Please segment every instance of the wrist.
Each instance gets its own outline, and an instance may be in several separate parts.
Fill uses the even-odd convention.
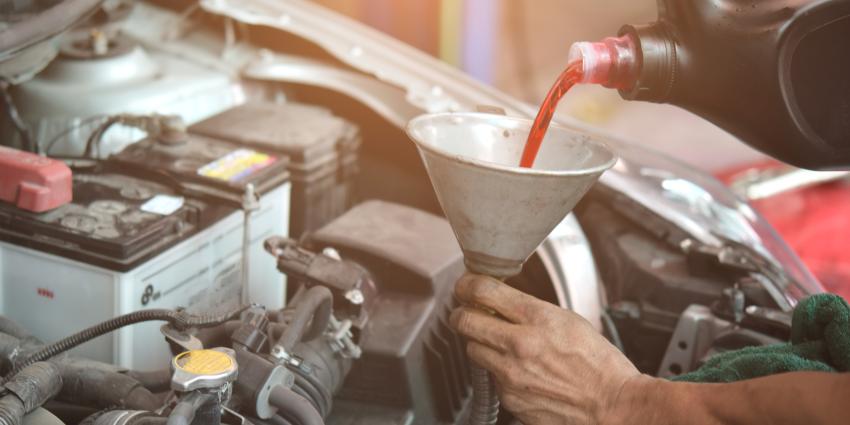
[[[625,381],[617,393],[607,405],[600,416],[599,425],[619,425],[636,423],[636,418],[641,418],[637,422],[648,424],[652,423],[651,419],[660,409],[664,409],[664,405],[670,402],[669,386],[670,382],[662,379],[643,374],[632,377]]]

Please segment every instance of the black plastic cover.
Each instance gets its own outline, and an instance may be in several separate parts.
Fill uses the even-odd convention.
[[[374,281],[377,293],[369,309],[369,319],[361,334],[359,343],[363,351],[362,357],[355,362],[344,384],[328,423],[439,424],[459,423],[471,393],[468,378],[468,366],[461,338],[449,327],[447,319],[453,305],[452,288],[464,271],[462,255],[448,222],[443,218],[409,207],[381,201],[370,201],[359,205],[315,233],[310,240],[315,249],[331,246],[339,250],[345,260],[355,262],[369,271]]]

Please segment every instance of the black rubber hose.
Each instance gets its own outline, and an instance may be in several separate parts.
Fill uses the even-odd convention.
[[[168,419],[167,417],[157,415],[152,412],[147,412],[141,413],[136,411],[126,410],[110,410],[100,411],[93,414],[78,422],[79,425],[114,425],[118,423],[125,425],[165,425]]]
[[[125,425],[166,425],[169,418],[161,417],[144,417],[134,421],[133,421]]]
[[[204,405],[214,400],[215,394],[206,394],[198,392],[192,392],[181,399],[170,413],[167,421],[167,425],[190,425],[193,421],[198,410]]]
[[[473,392],[469,418],[467,422],[470,425],[493,425],[497,423],[500,404],[494,381],[487,370],[473,363],[470,366],[470,373]]]
[[[171,370],[163,369],[162,370],[146,371],[129,371],[124,374],[137,381],[145,388],[153,393],[164,392],[170,390],[170,386],[172,374]]]
[[[66,424],[79,424],[88,417],[97,413],[101,409],[98,409],[86,406],[80,406],[65,402],[59,401],[54,398],[43,405],[44,408],[56,416]]]
[[[24,415],[43,405],[46,401],[58,393],[63,384],[59,369],[56,365],[45,362],[37,362],[23,369],[12,379],[5,384],[5,389],[9,392],[0,399],[0,425],[20,425]]]
[[[26,366],[41,361],[46,360],[80,345],[92,339],[132,324],[151,321],[165,321],[179,329],[184,329],[192,327],[205,327],[214,326],[235,318],[248,307],[246,306],[232,312],[215,316],[198,316],[190,314],[182,310],[152,309],[139,311],[123,315],[106,321],[46,346],[31,356],[23,363],[4,376],[2,381],[5,382]]]
[[[113,365],[89,360],[67,358],[52,361],[59,369],[63,382],[62,388],[56,399],[74,404],[103,408],[119,406],[136,410],[154,410],[161,405],[161,400],[152,392],[158,389],[168,390],[170,382],[170,372],[165,370],[149,372],[119,372]],[[43,348],[43,344],[31,337],[22,340],[0,333],[0,361],[4,370],[10,369],[18,363],[26,360],[30,354],[38,351]],[[155,388],[150,390],[145,384]],[[138,378],[145,379],[141,383]]]
[[[0,361],[0,369],[3,375],[21,364],[37,351],[44,347],[44,343],[38,339],[32,336],[20,338],[4,333],[0,333]]]
[[[306,374],[296,372],[295,381],[293,388],[299,395],[303,397],[313,404],[317,411],[324,417],[329,413],[331,400],[329,395],[323,387],[314,380],[309,378]],[[296,368],[289,368],[290,372]]]
[[[105,364],[84,360],[70,360],[58,362],[57,365],[61,371],[64,384],[56,398],[59,400],[77,405],[91,406],[99,408],[120,407],[131,410],[155,410],[161,406],[161,399],[132,377],[117,371]]]
[[[23,417],[26,414],[23,402],[20,399],[13,395],[8,395],[0,398],[0,425],[20,425]]]
[[[271,391],[269,402],[279,410],[279,415],[291,418],[291,422],[295,422],[304,425],[324,425],[324,420],[320,414],[311,403],[291,390],[284,387],[279,386]]]
[[[278,415],[275,415],[261,423],[267,425],[297,425],[284,418]],[[261,422],[254,418],[251,419],[255,423],[260,424]]]
[[[23,339],[33,337],[33,335],[27,330],[16,322],[4,316],[0,315],[0,332],[10,335],[19,339]]]
[[[291,309],[292,313],[291,319],[275,345],[282,347],[288,354],[294,349],[295,345],[302,341],[306,342],[321,336],[327,327],[332,311],[332,305],[333,301],[332,294],[328,288],[320,286],[313,286],[302,295]]]
[[[231,335],[243,324],[241,320],[234,320],[212,327],[201,329],[195,334],[195,337],[202,342],[205,347],[230,347],[232,343]]]
[[[18,338],[4,333],[0,333],[0,370],[4,374],[9,371],[13,370],[16,366],[20,365],[34,353],[43,348],[44,344],[39,340],[33,337]]]

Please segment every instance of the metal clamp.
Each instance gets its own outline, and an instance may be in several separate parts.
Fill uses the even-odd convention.
[[[271,351],[271,355],[277,360],[279,364],[285,365],[289,367],[297,369],[307,374],[312,374],[312,367],[300,357],[288,352],[281,346],[275,345]]]
[[[329,323],[329,329],[326,334],[329,340],[329,344],[332,350],[345,358],[356,359],[360,358],[362,351],[360,347],[353,342],[353,335],[351,332],[352,322],[347,319],[340,321],[331,315]]]

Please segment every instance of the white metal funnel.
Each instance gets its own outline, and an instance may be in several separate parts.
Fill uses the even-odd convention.
[[[452,227],[464,254],[467,268],[472,272],[502,278],[518,274],[526,260],[548,235],[565,217],[598,179],[601,174],[616,163],[616,155],[602,143],[577,131],[554,125],[549,128],[533,168],[521,168],[518,164],[532,124],[531,120],[481,113],[443,113],[419,116],[407,125],[407,134],[417,145],[443,210]]]

